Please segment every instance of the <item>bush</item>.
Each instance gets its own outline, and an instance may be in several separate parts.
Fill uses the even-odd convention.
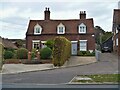
[[[31,58],[34,59],[35,57],[35,53],[33,52],[31,52]]]
[[[27,59],[28,55],[28,50],[24,48],[21,48],[17,50],[17,58],[20,59]]]
[[[46,47],[40,50],[40,55],[41,59],[46,59],[50,58],[52,54],[52,50],[48,47]]]
[[[54,44],[54,40],[47,40],[47,42],[45,44],[46,46],[52,49],[53,49]]]
[[[13,58],[14,54],[12,51],[5,51],[4,54],[4,59],[9,59]]]
[[[79,56],[83,56],[84,54],[80,51],[78,51],[77,55]]]
[[[56,37],[54,40],[53,54],[53,61],[52,59],[54,66],[61,66],[65,63],[66,59],[67,61],[68,59],[71,55],[71,42],[64,37]]]
[[[90,53],[90,51],[78,51],[78,56],[95,56],[95,52]]]

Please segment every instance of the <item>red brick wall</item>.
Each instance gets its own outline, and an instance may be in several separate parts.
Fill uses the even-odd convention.
[[[94,50],[95,48],[95,41],[94,36],[93,38],[91,34],[87,35],[83,35],[75,34],[73,35],[48,35],[34,36],[27,36],[26,41],[27,45],[26,45],[28,50],[31,51],[32,49],[32,40],[36,40],[45,41],[49,39],[52,39],[57,36],[63,36],[67,38],[68,40],[73,41],[86,40],[87,40],[88,46],[87,44],[88,48],[87,46],[88,50]]]

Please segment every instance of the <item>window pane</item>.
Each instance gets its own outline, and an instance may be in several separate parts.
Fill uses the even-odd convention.
[[[40,33],[40,28],[36,28],[36,33]]]
[[[84,41],[80,41],[80,51],[86,51],[87,47],[87,44],[86,43],[88,42]]]
[[[59,27],[59,32],[62,33],[63,33],[63,27]]]
[[[40,45],[39,42],[33,42],[33,48],[38,49],[41,47],[38,45]]]

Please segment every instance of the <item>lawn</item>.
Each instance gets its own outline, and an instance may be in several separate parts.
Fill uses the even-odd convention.
[[[99,74],[97,75],[77,75],[77,78],[80,77],[78,78],[82,78],[82,79],[76,79],[76,78],[72,80],[74,81],[71,82],[85,83],[120,83],[120,74]],[[90,78],[89,80],[83,78]],[[90,81],[90,79],[91,79],[91,80]]]

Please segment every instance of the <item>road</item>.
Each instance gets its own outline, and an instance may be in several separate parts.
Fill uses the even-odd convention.
[[[58,69],[51,70],[45,71],[30,72],[17,74],[6,75],[2,75],[2,77],[3,81],[2,79],[3,86],[4,86],[8,84],[13,84],[17,83],[18,84],[24,84],[22,83],[26,84],[28,83],[33,84],[37,84],[35,85],[40,84],[65,84],[69,82],[73,77],[77,75],[90,74],[105,74],[114,73],[118,73],[118,60],[113,54],[109,53],[103,53],[102,55],[101,53],[101,58],[100,58],[101,60],[95,63],[87,65],[74,67]]]

